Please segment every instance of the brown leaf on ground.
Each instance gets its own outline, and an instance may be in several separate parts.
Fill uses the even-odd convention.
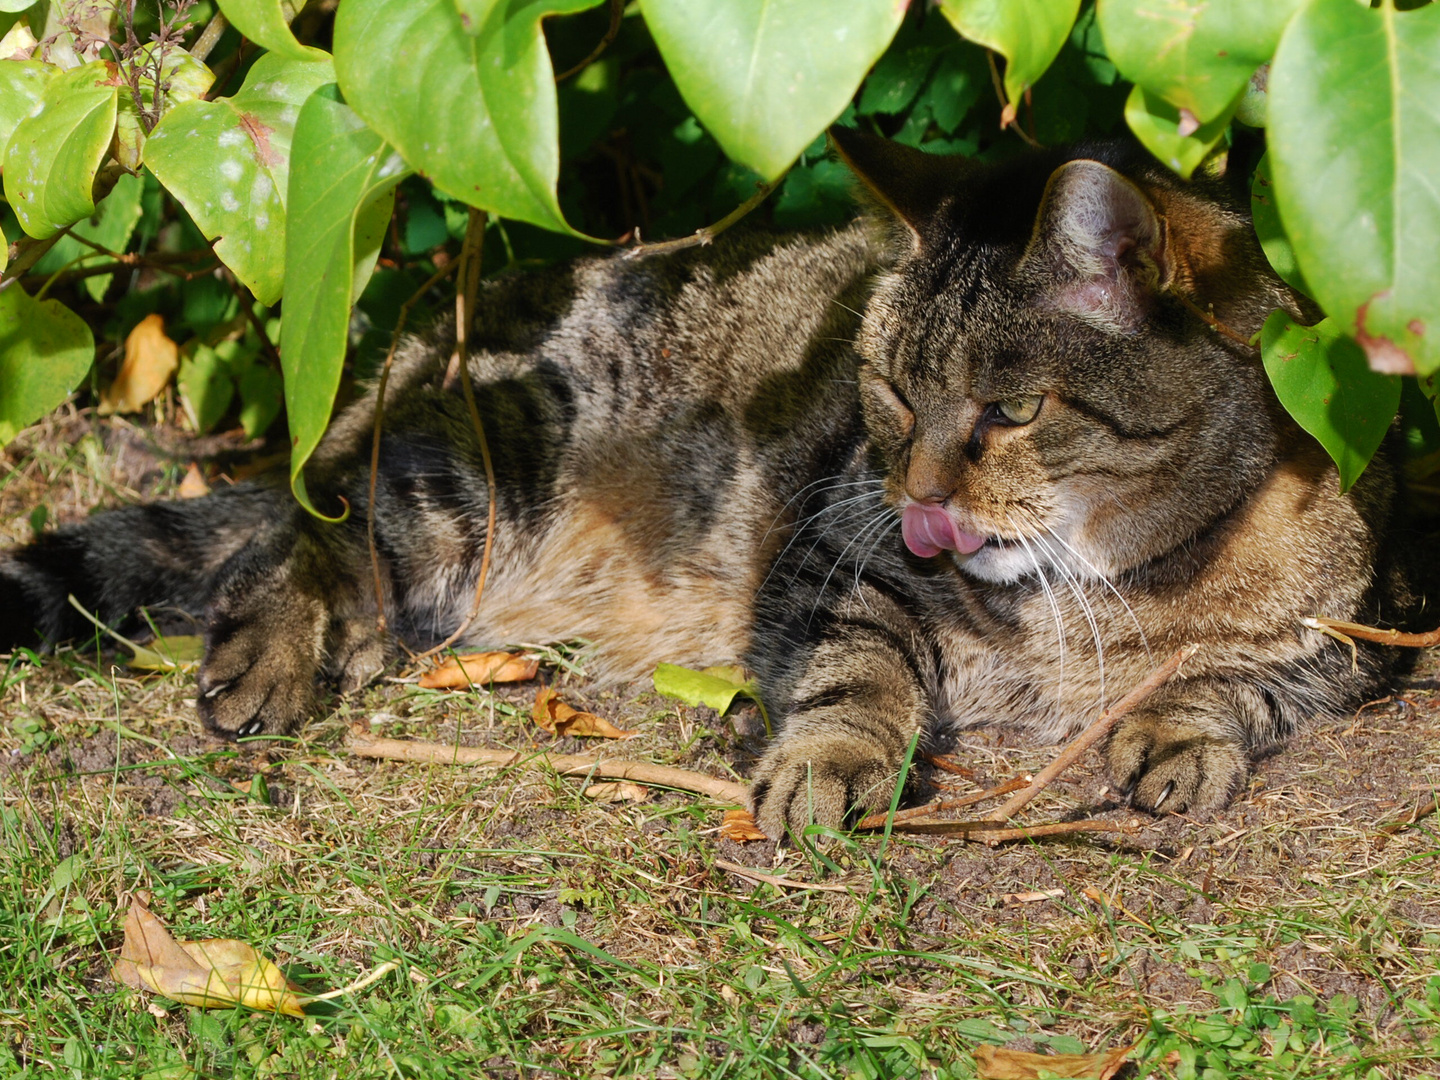
[[[178,942],[146,906],[140,896],[134,896],[126,919],[121,954],[111,974],[115,980],[137,989],[147,989],[175,1001],[206,1008],[226,1008],[241,1004],[253,1009],[303,1017],[305,1013],[298,997],[300,988],[289,982],[274,963],[243,942],[227,939]]]
[[[725,811],[719,831],[722,837],[740,843],[769,839],[764,832],[760,830],[749,809],[733,809]]]
[[[211,489],[197,463],[192,463],[185,475],[179,487],[178,492],[179,497],[183,499],[202,497],[209,494]]]
[[[1029,1053],[982,1044],[973,1051],[978,1076],[982,1080],[1046,1080],[1051,1077],[1066,1080],[1110,1080],[1124,1064],[1133,1046],[1118,1047],[1098,1053],[1078,1055]]]
[[[136,412],[161,393],[178,366],[178,345],[164,333],[164,319],[158,314],[151,314],[139,322],[126,337],[124,361],[114,382],[102,392],[98,413],[103,416],[118,412]]]
[[[650,791],[647,787],[630,781],[606,781],[590,785],[584,791],[585,796],[595,801],[604,803],[625,802],[645,802],[650,798]]]
[[[584,737],[596,737],[616,739],[627,738],[638,733],[619,729],[603,718],[590,713],[577,711],[559,699],[554,690],[543,686],[537,696],[532,712],[535,722],[544,730],[558,737],[570,735]]]
[[[473,685],[527,681],[534,678],[538,670],[538,658],[507,652],[484,652],[448,658],[444,663],[420,676],[419,685],[424,688],[466,688]]]

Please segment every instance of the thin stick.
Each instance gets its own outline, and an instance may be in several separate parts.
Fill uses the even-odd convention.
[[[296,1000],[302,1007],[312,1003],[330,1000],[355,992],[377,981],[400,966],[400,962],[392,960],[381,964],[361,978],[347,986],[319,994],[298,996]]]
[[[976,775],[974,769],[958,764],[950,755],[938,755],[922,754],[921,758],[936,768],[945,772],[960,776],[966,779],[973,779]]]
[[[1079,821],[1050,823],[1031,826],[1006,827],[1003,822],[988,819],[968,821],[913,821],[896,825],[894,831],[911,834],[932,835],[957,835],[961,838],[991,844],[1023,839],[1091,832],[1132,832],[1136,827],[1133,823],[1090,819]]]
[[[857,891],[852,885],[837,883],[817,883],[803,882],[780,876],[766,873],[723,859],[716,859],[714,865],[723,870],[753,880],[766,883],[784,889],[830,892],[842,892],[853,893]]]
[[[392,338],[382,369],[377,389],[373,429],[367,507],[367,537],[371,559],[377,608],[377,628],[383,634],[388,628],[384,609],[383,584],[375,535],[374,508],[386,389],[398,343],[413,306],[432,288],[452,272],[459,264],[457,259],[438,269],[400,308]]]
[[[554,78],[557,84],[562,82],[581,72],[600,57],[614,40],[620,29],[627,0],[610,0],[610,23],[607,31],[597,46],[582,61]]]
[[[711,244],[714,238],[743,218],[763,202],[774,189],[776,184],[759,182],[756,194],[719,221],[711,225],[702,227],[689,236],[650,244],[638,242],[638,231],[636,245],[625,251],[624,258],[635,259]]]
[[[448,385],[451,371],[457,373],[482,456],[488,492],[488,517],[479,571],[471,608],[459,627],[441,643],[417,655],[416,659],[424,659],[443,652],[467,631],[478,615],[490,564],[497,514],[497,494],[493,461],[474,392],[473,376],[468,363],[468,333],[479,281],[484,235],[488,214],[471,207],[462,255],[462,287],[457,296],[457,331],[456,348],[446,380]]]
[[[1010,819],[1030,802],[1058,776],[1072,765],[1093,745],[1108,733],[1115,723],[1158,689],[1176,673],[1184,662],[1196,654],[1199,648],[1198,644],[1189,644],[1180,649],[1132,690],[1118,703],[1108,710],[1063,749],[1057,757],[1038,774],[1033,782],[1000,807],[995,814],[996,819]]]
[[[194,44],[187,50],[193,58],[203,62],[218,43],[229,25],[224,15],[217,11]]]
[[[1391,629],[1382,629],[1354,623],[1317,617],[1301,619],[1302,625],[1321,632],[1334,631],[1344,636],[1370,642],[1393,646],[1423,648],[1440,645],[1440,629],[1423,633],[1407,633]]]
[[[1185,307],[1221,335],[1241,345],[1254,352],[1256,347],[1252,340],[1241,335],[1219,319],[1211,312],[1200,307],[1177,289],[1170,292]]]
[[[970,806],[983,801],[1013,792],[1032,782],[1031,776],[1013,778],[993,788],[954,799],[937,800],[925,805],[897,812],[893,819],[896,824],[921,819],[931,814]],[[875,813],[864,818],[856,824],[857,829],[883,828],[889,813]]]
[[[1035,148],[1041,148],[1041,144],[1032,136],[1022,129],[1016,121],[1017,110],[1015,104],[1007,100],[1002,79],[999,72],[994,51],[987,49],[986,54],[993,85],[1002,108],[1001,121],[1000,125],[1001,129],[1011,128],[1025,143]]]
[[[1394,835],[1424,818],[1440,812],[1440,796],[1435,796],[1427,800],[1423,799],[1407,814],[1400,820],[1393,821],[1379,827],[1378,831],[1387,835]]]
[[[517,765],[527,767],[546,766],[563,775],[580,773],[606,779],[627,779],[706,795],[718,801],[743,806],[748,804],[749,791],[746,785],[685,770],[618,758],[604,759],[590,755],[566,755],[469,747],[414,740],[398,740],[373,735],[364,724],[353,724],[344,743],[349,751],[361,757],[390,760],[503,768]]]

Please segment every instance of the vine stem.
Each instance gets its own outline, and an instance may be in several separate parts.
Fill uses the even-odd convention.
[[[1252,351],[1256,350],[1254,340],[1245,337],[1220,320],[1210,311],[1203,309],[1182,292],[1177,289],[1170,292],[1184,306],[1218,333]]]
[[[610,18],[609,28],[597,46],[584,59],[561,74],[556,76],[554,81],[558,84],[578,74],[597,60],[614,40],[620,29],[627,0],[610,0],[609,8]]]
[[[732,226],[760,205],[776,187],[778,180],[774,183],[757,183],[757,193],[719,221],[711,225],[702,227],[689,236],[650,244],[639,242],[638,229],[636,245],[626,250],[623,257],[629,259],[636,259],[701,246],[707,246],[713,243],[714,238]]]
[[[461,259],[461,289],[457,291],[456,346],[445,381],[449,385],[452,373],[458,378],[478,441],[485,472],[488,492],[487,524],[474,597],[469,612],[458,628],[441,643],[417,655],[416,660],[426,659],[444,651],[467,631],[478,615],[490,564],[497,517],[497,497],[492,456],[474,393],[473,378],[468,361],[468,336],[480,274],[484,234],[488,216],[485,211],[471,208]]]
[[[460,265],[459,260],[452,260],[441,267],[418,289],[401,306],[377,386],[375,412],[373,427],[367,505],[367,537],[372,566],[377,612],[377,628],[382,635],[388,628],[383,597],[384,591],[375,532],[374,508],[387,385],[400,337],[413,307],[432,288],[454,271]]]

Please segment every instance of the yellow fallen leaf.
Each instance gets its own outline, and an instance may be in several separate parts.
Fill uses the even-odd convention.
[[[196,669],[204,655],[204,638],[198,635],[171,635],[166,637],[157,637],[148,646],[140,646],[123,639],[133,654],[127,662],[128,666],[141,670],[177,670],[187,671]]]
[[[466,688],[472,685],[526,681],[535,678],[538,670],[538,658],[506,652],[485,652],[452,657],[436,668],[421,675],[418,684],[424,688]]]
[[[734,809],[725,811],[719,831],[722,837],[740,843],[767,840],[767,836],[758,826],[749,810],[745,809]]]
[[[164,333],[164,319],[158,314],[151,314],[139,322],[126,337],[124,361],[114,382],[102,392],[98,411],[100,415],[137,411],[161,393],[178,366],[178,345]]]
[[[981,1044],[974,1051],[978,1079],[983,1080],[1046,1080],[1051,1077],[1060,1080],[1110,1080],[1123,1065],[1134,1045],[1120,1047],[1097,1053],[1080,1055],[1060,1054],[1038,1054]]]
[[[621,802],[646,802],[651,794],[647,787],[630,781],[606,781],[590,785],[584,791],[585,796],[595,801],[604,803]]]
[[[543,686],[537,696],[532,712],[533,719],[544,730],[559,737],[567,735],[618,739],[633,736],[636,732],[620,730],[607,720],[591,713],[577,711],[560,700],[553,689]]]
[[[256,1010],[277,1012],[299,1017],[305,1015],[300,998],[300,988],[289,982],[275,964],[243,942],[230,939],[177,942],[139,897],[135,896],[127,914],[120,958],[111,973],[116,980],[137,989],[147,989],[175,1001],[206,1008],[225,1008],[240,1004]]]
[[[178,489],[178,496],[183,499],[202,497],[210,493],[210,487],[197,463],[192,463],[185,475]]]

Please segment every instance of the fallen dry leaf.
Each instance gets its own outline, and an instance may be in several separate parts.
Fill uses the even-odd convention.
[[[426,688],[467,688],[473,685],[526,681],[535,678],[538,670],[538,658],[506,652],[485,652],[452,657],[439,666],[420,675],[419,686]]]
[[[541,728],[558,737],[567,735],[618,739],[630,737],[637,733],[618,729],[608,720],[590,713],[577,711],[560,700],[553,689],[544,686],[537,696],[532,713],[534,720]]]
[[[120,958],[111,973],[116,980],[137,989],[147,989],[175,1001],[206,1008],[223,1008],[241,1004],[253,1009],[304,1017],[299,988],[289,982],[275,964],[245,943],[227,938],[179,943],[136,895],[127,914]]]
[[[982,1080],[1045,1080],[1050,1077],[1065,1080],[1110,1080],[1123,1065],[1134,1045],[1120,1047],[1097,1053],[1080,1055],[1028,1053],[982,1044],[973,1051],[978,1076]]]
[[[178,345],[164,333],[164,319],[158,314],[151,314],[139,322],[126,337],[124,361],[114,382],[102,392],[98,411],[101,416],[119,412],[136,412],[160,394],[178,367]]]
[[[186,499],[202,497],[209,494],[211,489],[197,463],[192,463],[178,489],[179,498]]]
[[[719,831],[722,837],[740,843],[764,840],[769,838],[761,831],[748,809],[731,809],[724,813]]]
[[[1059,888],[1047,890],[1025,891],[1002,894],[1001,900],[1008,905],[1034,903],[1064,896],[1066,890]]]
[[[585,796],[595,801],[604,803],[623,802],[646,802],[651,794],[647,787],[630,781],[606,781],[590,785],[584,791]]]

